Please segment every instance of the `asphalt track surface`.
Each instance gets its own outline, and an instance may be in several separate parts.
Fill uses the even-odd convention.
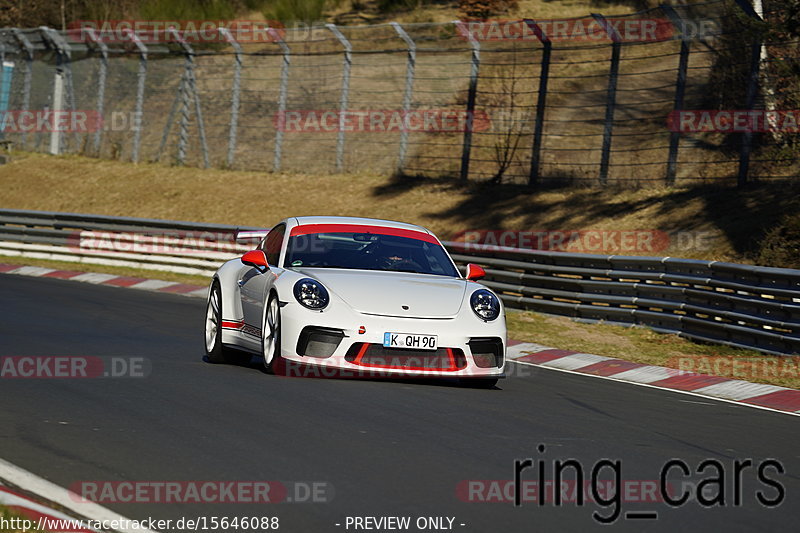
[[[251,366],[212,365],[203,360],[202,331],[205,303],[199,299],[48,279],[0,276],[0,356],[90,355],[104,357],[145,357],[153,364],[149,377],[120,379],[0,379],[0,457],[67,488],[77,481],[268,480],[326,482],[330,501],[322,503],[222,504],[113,503],[104,505],[131,519],[213,516],[278,516],[281,532],[354,531],[345,527],[347,516],[411,516],[413,521],[420,516],[455,516],[454,531],[470,532],[575,531],[601,527],[592,516],[595,510],[607,516],[615,506],[523,502],[519,508],[508,502],[464,502],[456,493],[464,480],[513,480],[514,459],[544,460],[546,479],[552,479],[553,460],[577,459],[589,479],[592,466],[604,458],[621,461],[621,480],[657,480],[664,463],[678,457],[694,472],[702,461],[715,458],[724,466],[725,505],[707,508],[694,501],[675,509],[662,502],[623,501],[613,528],[634,531],[783,531],[796,528],[800,514],[800,426],[798,418],[697,397],[531,367],[511,366],[512,375],[493,390],[466,389],[448,383],[288,378],[263,374],[254,357]],[[782,463],[785,473],[767,472],[786,489],[783,504],[768,509],[756,501],[757,490],[774,500],[778,491],[758,480],[752,468],[743,472],[741,506],[733,505],[733,462],[750,458],[757,464],[771,457]],[[658,518],[626,518],[626,512],[657,512]],[[691,476],[692,480],[716,476],[714,468]],[[536,468],[523,472],[522,480],[536,480]]]

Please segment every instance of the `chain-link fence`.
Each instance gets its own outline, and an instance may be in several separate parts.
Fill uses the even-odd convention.
[[[783,120],[770,91],[771,64],[782,61],[782,50],[797,49],[798,42],[770,42],[757,23],[771,13],[754,13],[748,4],[719,0],[692,6],[667,6],[621,17],[588,16],[580,19],[496,21],[270,29],[258,39],[240,39],[231,31],[219,30],[210,41],[190,39],[185,32],[167,31],[157,42],[133,31],[87,30],[60,32],[49,29],[0,29],[2,63],[0,110],[6,112],[1,135],[19,149],[56,153],[73,153],[138,162],[150,161],[264,171],[286,170],[309,173],[366,172],[538,184],[561,183],[637,184],[709,181],[727,183],[797,177],[800,160],[786,136],[796,138],[796,129],[758,126],[758,110]],[[61,127],[30,127],[25,110],[37,116],[49,110],[66,110],[89,116],[88,123]]]

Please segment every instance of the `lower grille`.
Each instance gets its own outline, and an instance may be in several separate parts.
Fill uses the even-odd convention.
[[[460,349],[440,348],[434,351],[417,350],[413,349],[387,348],[379,344],[357,343],[350,348],[345,356],[345,360],[359,366],[389,369],[395,369],[429,371],[454,371],[464,369],[467,365],[465,355]]]

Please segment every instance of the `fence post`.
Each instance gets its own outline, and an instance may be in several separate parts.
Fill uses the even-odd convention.
[[[231,112],[228,149],[226,161],[226,165],[229,169],[234,165],[237,136],[238,120],[240,101],[240,86],[242,63],[242,51],[241,47],[227,28],[221,27],[219,29],[229,45],[234,49],[235,58],[234,75],[232,86],[231,108]]]
[[[282,63],[278,103],[278,117],[275,142],[273,168],[275,172],[280,170],[282,162],[282,149],[285,120],[285,114],[288,91],[289,70],[291,61],[291,50],[277,31],[270,27],[267,31],[272,38],[276,40],[282,51]]]
[[[127,30],[127,33],[132,42],[136,45],[140,58],[137,76],[137,88],[135,108],[133,120],[134,124],[134,134],[131,160],[135,163],[139,163],[139,154],[141,138],[144,93],[147,70],[147,49],[136,33],[131,30]]]
[[[326,26],[336,37],[345,50],[342,79],[342,86],[340,103],[339,122],[336,153],[336,167],[337,171],[342,171],[344,150],[346,113],[347,111],[349,92],[350,72],[352,64],[352,47],[350,43],[334,24],[326,24]]]
[[[71,90],[70,89],[68,73],[70,67],[69,63],[71,56],[71,51],[69,46],[54,29],[44,26],[38,27],[45,42],[56,51],[56,71],[54,79],[54,85],[51,111],[57,113],[64,111],[64,101],[65,79],[67,80],[67,91]],[[49,152],[54,155],[59,155],[62,151],[64,141],[59,128],[52,128],[50,139]],[[74,111],[74,102],[70,99],[71,94],[67,94],[67,101],[69,106],[71,103],[70,110]]]
[[[96,120],[94,136],[94,153],[99,156],[101,143],[104,106],[104,97],[106,84],[108,61],[108,46],[100,39],[98,39],[94,29],[88,28],[87,34],[92,43],[100,49],[101,57],[101,62],[98,77],[98,89],[96,109],[98,116]]]
[[[761,58],[762,40],[759,36],[751,43],[750,50],[750,66],[745,101],[745,110],[752,111],[755,106],[759,82]],[[741,187],[745,185],[748,180],[750,157],[752,149],[753,133],[750,129],[742,133],[742,138],[737,179],[737,186]],[[757,21],[764,21],[753,8],[752,6],[743,0],[735,0],[738,5],[748,16]]]
[[[616,93],[620,58],[621,40],[620,36],[616,29],[608,23],[604,16],[600,14],[592,14],[592,16],[604,30],[612,40],[612,53],[607,93],[607,97],[600,168],[599,177],[599,181],[602,186],[607,184],[610,159],[610,151],[612,138],[614,114],[616,102]]]
[[[403,127],[401,131],[397,170],[401,173],[404,168],[408,142],[409,133],[408,128],[408,116],[410,109],[413,93],[416,57],[416,44],[398,22],[391,22],[392,26],[408,47],[408,53],[405,84],[403,100]]]
[[[56,49],[61,60],[61,80],[65,94],[67,108],[70,112],[74,113],[76,109],[71,63],[71,54],[72,50],[69,44],[60,33],[53,29],[48,27],[42,27],[46,39]],[[81,140],[80,134],[76,128],[73,132],[76,150],[80,146]],[[61,149],[64,149],[64,136],[60,136],[60,141]]]
[[[462,149],[462,156],[460,174],[460,179],[464,181],[468,180],[471,151],[472,135],[479,69],[480,63],[480,42],[470,33],[468,28],[461,21],[457,20],[453,22],[456,26],[457,30],[469,41],[471,48],[471,68],[466,111],[467,112]]]
[[[190,101],[193,100],[200,138],[204,168],[210,167],[203,117],[199,97],[196,86],[196,79],[194,73],[194,50],[175,28],[170,28],[169,32],[180,45],[186,55],[185,66],[185,82],[183,86],[183,96],[179,141],[179,162],[182,166],[185,162],[186,148],[188,141],[188,126]]]
[[[540,159],[544,119],[552,48],[552,42],[539,25],[533,19],[524,19],[525,24],[531,29],[543,46],[543,53],[541,63],[535,120],[533,141],[531,157],[531,164],[528,184],[534,186],[538,183],[540,171]]]
[[[754,109],[758,88],[760,65],[760,54],[761,44],[757,41],[752,44],[750,49],[751,57],[745,104],[745,109],[751,111]],[[738,187],[744,186],[748,180],[750,157],[752,149],[753,132],[749,129],[743,133],[740,154],[737,182]]]
[[[0,99],[2,99],[2,93],[4,92],[5,72],[5,52],[6,48],[2,41],[0,41]],[[2,139],[4,134],[5,124],[5,116],[0,122],[0,139]],[[4,115],[7,110],[8,102],[5,107],[0,106],[0,111]],[[9,91],[9,101],[10,99],[10,89]]]
[[[15,37],[25,50],[26,54],[26,68],[23,80],[23,102],[22,106],[24,110],[28,111],[30,106],[31,76],[32,78],[32,66],[34,55],[34,48],[23,32],[16,28],[11,29]],[[27,132],[23,131],[21,135],[21,146],[24,150],[27,140]]]
[[[671,6],[662,3],[660,7],[670,20],[673,26],[680,29],[681,33],[681,44],[674,102],[673,116],[678,116],[683,109],[686,83],[686,79],[690,49],[690,39],[687,34],[685,21],[680,16]],[[671,131],[666,178],[667,185],[674,185],[676,179],[677,169],[677,160],[681,131]],[[673,124],[672,129],[677,130]]]

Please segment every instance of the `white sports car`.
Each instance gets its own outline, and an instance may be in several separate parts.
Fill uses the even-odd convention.
[[[503,374],[507,341],[504,307],[495,293],[476,282],[486,274],[480,266],[469,264],[464,278],[439,240],[427,229],[406,223],[360,218],[338,217],[301,217],[284,219],[269,231],[247,233],[261,238],[258,248],[222,265],[213,277],[209,290],[205,327],[206,356],[210,362],[233,362],[254,354],[263,357],[268,372],[293,367],[334,369],[347,375],[377,375],[395,377],[454,377],[481,386],[493,386]]]

